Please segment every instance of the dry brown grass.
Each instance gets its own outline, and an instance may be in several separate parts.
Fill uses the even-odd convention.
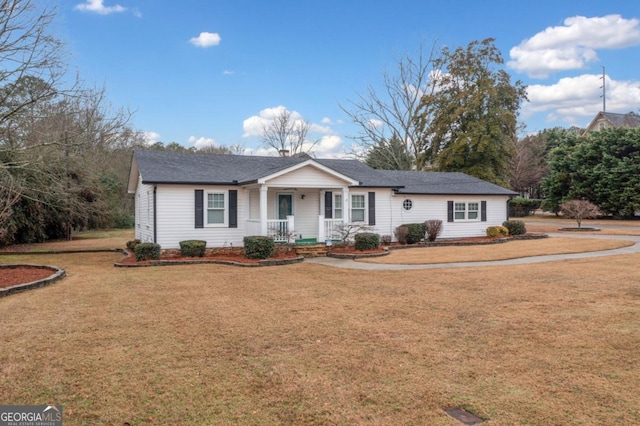
[[[585,220],[581,223],[583,227],[595,227],[600,229],[600,231],[588,232],[583,232],[584,234],[605,235],[629,235],[636,236],[640,235],[640,220],[612,220],[595,219],[591,220]],[[527,222],[527,230],[530,232],[539,232],[550,233],[559,232],[559,228],[566,227],[577,227],[577,223],[572,219],[567,219],[553,215],[546,214],[542,215],[529,216],[524,218],[515,218]]]
[[[360,262],[390,264],[423,264],[503,260],[549,254],[563,254],[609,250],[634,245],[630,241],[587,239],[556,238],[544,238],[546,239],[511,241],[505,243],[470,246],[423,247],[398,250],[392,250],[389,255],[382,257],[361,259]]]
[[[627,228],[623,227],[618,227],[614,228],[599,228],[599,231],[581,231],[580,235],[619,235],[640,236],[640,229]],[[555,225],[544,224],[544,222],[528,223],[527,226],[527,231],[531,232],[554,233],[563,232],[558,229],[564,227],[575,227],[575,224],[567,223],[561,226]],[[598,224],[583,224],[583,227],[598,227]],[[575,231],[567,231],[571,233]]]
[[[127,241],[134,239],[134,232],[132,229],[118,230],[96,231],[91,231],[74,234],[73,239],[69,241],[56,241],[34,244],[28,244],[12,246],[7,246],[0,249],[0,254],[4,251],[17,251],[36,252],[58,251],[79,250],[120,249],[124,249]]]
[[[427,271],[373,272],[344,270],[303,263],[284,267],[249,269],[210,265],[123,269],[111,267],[118,254],[97,254],[0,257],[0,263],[24,261],[65,266],[69,276],[52,286],[0,299],[0,402],[18,404],[63,403],[66,425],[213,424],[410,424],[457,425],[441,409],[460,405],[488,419],[487,425],[552,424],[573,425],[640,424],[640,282],[638,268],[640,254],[509,267],[448,269]]]

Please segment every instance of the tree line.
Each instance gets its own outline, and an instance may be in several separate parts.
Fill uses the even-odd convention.
[[[372,87],[341,107],[359,131],[353,136],[354,153],[373,168],[412,170],[460,171],[532,196],[547,196],[547,208],[556,212],[560,204],[570,198],[587,198],[611,214],[630,215],[639,210],[640,178],[640,130],[622,129],[605,130],[582,136],[570,130],[552,129],[519,139],[519,108],[526,99],[526,87],[502,69],[503,59],[491,38],[456,48],[434,46],[397,61],[397,73],[384,73],[381,88]],[[89,228],[128,227],[133,225],[133,205],[126,189],[132,151],[141,148],[220,154],[243,154],[242,145],[188,148],[176,143],[147,145],[143,134],[133,128],[131,112],[110,106],[104,88],[88,88],[77,78],[72,78],[65,66],[63,44],[50,34],[56,11],[33,0],[0,0],[0,185],[0,244],[36,242],[54,238],[69,238],[74,230]],[[294,155],[310,150],[318,142],[308,140],[309,124],[284,109],[281,115],[263,128],[263,145]]]

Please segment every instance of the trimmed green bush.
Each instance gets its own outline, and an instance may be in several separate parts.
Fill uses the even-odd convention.
[[[442,230],[442,224],[443,224],[442,220],[428,220],[424,222],[426,232],[427,240],[431,242],[435,241],[440,234]]]
[[[414,244],[421,241],[425,238],[426,231],[426,227],[425,223],[412,223],[408,224],[401,225],[406,226],[408,230],[406,238],[406,242],[409,244]]]
[[[131,240],[126,243],[126,246],[129,250],[133,251],[137,245],[141,243],[141,240],[137,239],[133,239],[135,240]]]
[[[514,198],[509,201],[509,216],[516,217],[522,217],[530,215],[534,213],[536,209],[540,208],[542,200],[538,199]]]
[[[503,226],[491,226],[486,228],[486,235],[491,238],[504,237],[508,236],[509,232],[507,228]]]
[[[136,261],[153,260],[158,260],[160,257],[160,245],[155,243],[140,243],[135,246],[134,250]]]
[[[355,249],[361,251],[369,250],[373,250],[378,248],[380,244],[380,235],[375,233],[360,233],[355,235]]]
[[[527,230],[524,222],[519,220],[510,220],[503,222],[503,226],[508,229],[509,233],[509,235],[521,235],[526,234]]]
[[[275,250],[275,246],[274,241],[271,237],[261,236],[248,236],[244,238],[244,246],[245,256],[250,259],[265,259],[273,256]]]
[[[206,245],[206,241],[200,240],[187,240],[179,242],[182,255],[188,257],[203,257],[205,253]]]

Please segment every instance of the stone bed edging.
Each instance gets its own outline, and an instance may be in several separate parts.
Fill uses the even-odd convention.
[[[56,266],[44,265],[22,264],[8,264],[4,265],[0,265],[0,269],[30,268],[39,269],[48,269],[54,272],[48,277],[27,283],[20,284],[0,289],[0,297],[4,297],[16,293],[32,289],[43,287],[52,284],[65,277],[66,273],[64,269]]]
[[[350,259],[373,258],[387,256],[390,252],[389,247],[383,247],[384,251],[379,253],[364,253],[360,254],[356,253],[343,253],[335,252],[337,253],[328,252],[327,257],[342,259]]]
[[[125,263],[119,262],[113,263],[115,267],[127,268],[138,267],[171,266],[178,265],[201,264],[218,264],[243,267],[255,267],[274,266],[294,264],[302,262],[304,259],[303,255],[294,258],[280,259],[270,259],[260,260],[259,263],[245,263],[226,260],[205,259],[181,260],[153,260],[148,263]],[[126,258],[133,256],[128,250],[122,250]]]
[[[507,243],[507,242],[521,240],[528,240],[548,238],[548,234],[544,233],[529,233],[525,234],[492,239],[491,241],[482,242],[464,241],[457,241],[454,239],[429,242],[426,241],[417,243],[412,245],[388,246],[387,248],[391,250],[398,250],[414,248],[427,247],[466,246],[488,245]]]

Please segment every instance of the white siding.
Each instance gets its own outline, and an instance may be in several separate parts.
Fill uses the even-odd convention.
[[[157,217],[157,241],[163,249],[179,248],[179,241],[194,239],[205,240],[208,247],[239,246],[243,245],[243,238],[245,234],[245,202],[244,189],[233,186],[200,186],[178,185],[159,185],[157,189],[156,198],[158,212]],[[238,190],[238,215],[238,228],[220,227],[208,227],[205,222],[205,228],[195,228],[195,189],[201,189],[205,191],[204,202],[206,211],[207,191],[221,191]],[[225,214],[228,215],[228,197]]]
[[[420,223],[430,219],[443,220],[443,229],[439,238],[452,238],[486,236],[486,227],[491,226],[501,225],[506,219],[506,210],[507,196],[447,196],[425,195],[406,195],[400,194],[392,195],[392,191],[379,188],[376,192],[376,222],[375,231],[381,235],[391,235],[395,239],[394,232],[395,228],[405,223]],[[448,222],[447,201],[462,202],[487,202],[487,221]],[[410,199],[413,203],[412,209],[408,211],[404,210],[402,202],[406,199]],[[351,188],[354,193],[356,188]]]
[[[306,166],[272,179],[266,182],[270,186],[294,187],[298,188],[307,187],[319,188],[317,187],[340,187],[346,184],[346,182],[312,166]]]
[[[319,190],[314,190],[311,189],[307,190],[297,191],[297,198],[295,202],[294,221],[295,219],[295,230],[297,234],[303,238],[317,238],[318,234],[318,221],[320,205],[320,195]],[[306,195],[304,199],[301,198],[303,194]]]
[[[152,185],[143,184],[141,176],[139,176],[135,196],[135,238],[143,242],[153,242],[153,191],[154,189]]]
[[[249,216],[249,219],[256,220],[260,219],[260,190],[249,190],[249,205],[247,208]]]

